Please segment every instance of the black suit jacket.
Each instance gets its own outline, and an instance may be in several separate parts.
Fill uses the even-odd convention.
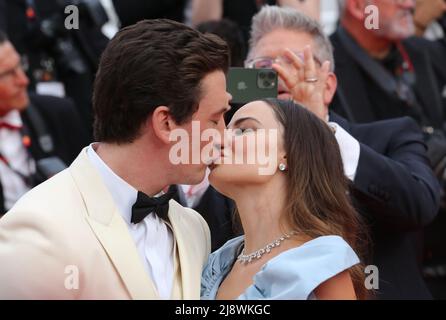
[[[121,23],[121,27],[125,27],[136,23],[141,20],[148,19],[166,18],[180,22],[183,22],[184,18],[184,10],[186,2],[185,0],[153,0],[149,1],[131,0],[113,0],[114,7]]]
[[[1,13],[6,11],[6,4],[5,0],[0,0],[0,30],[6,30],[7,24],[6,18],[3,13],[2,15]]]
[[[371,79],[362,67],[354,59],[341,41],[340,31],[339,30],[331,36],[331,41],[334,47],[334,54],[336,66],[336,73],[338,80],[338,90],[344,100],[344,104],[333,103],[332,108],[339,114],[347,117],[351,121],[363,123],[385,119],[375,113],[379,106],[387,106],[391,109],[395,104],[396,96],[391,96],[383,90],[378,95],[374,94],[373,100],[368,97],[371,92],[367,85],[366,79]],[[412,62],[416,76],[416,84],[413,88],[429,124],[437,128],[443,128],[444,122],[444,107],[440,92],[440,87],[437,80],[437,66],[435,65],[431,56],[430,50],[434,50],[434,43],[424,39],[418,38],[412,38],[402,42]],[[442,59],[440,63],[445,64],[443,55]],[[375,100],[375,105],[371,102]]]
[[[21,115],[24,127],[30,135],[31,143],[29,150],[31,157],[35,160],[39,160],[51,156],[59,157],[67,166],[76,158],[79,153],[89,142],[85,125],[81,120],[75,107],[72,101],[68,99],[63,99],[54,97],[31,94],[30,99],[31,103],[41,116],[49,133],[53,139],[54,147],[53,152],[49,154],[45,152],[37,141],[37,133],[34,127],[33,122],[27,110],[23,111]],[[5,212],[2,187],[0,183],[0,215]]]
[[[438,81],[444,105],[446,106],[446,47],[446,34],[445,38],[429,43],[426,47],[428,48],[430,57],[434,67],[434,71]]]
[[[423,299],[431,297],[421,276],[417,261],[417,231],[432,222],[438,211],[440,186],[430,167],[426,154],[426,148],[423,142],[422,134],[414,120],[408,117],[365,124],[352,124],[332,112],[330,121],[336,122],[360,142],[360,156],[357,171],[353,185],[352,195],[355,206],[371,227],[372,254],[370,263],[376,265],[379,269],[380,288],[377,292],[379,299]]]
[[[209,225],[211,236],[211,245],[212,251],[214,251],[221,247],[224,243],[238,235],[238,227],[235,225],[233,215],[235,207],[234,202],[230,199],[217,192],[212,186],[209,186],[198,203],[193,209],[197,211],[205,220]],[[178,195],[178,186],[172,186],[172,188],[177,191],[175,199],[184,206],[187,206],[184,202],[183,203]]]

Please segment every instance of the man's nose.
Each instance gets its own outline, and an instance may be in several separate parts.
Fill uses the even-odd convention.
[[[22,68],[18,68],[16,71],[16,84],[20,86],[28,86],[29,82],[29,80]]]

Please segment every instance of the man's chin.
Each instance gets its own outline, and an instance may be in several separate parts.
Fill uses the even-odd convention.
[[[204,165],[200,165],[200,166],[191,170],[191,172],[194,172],[194,174],[189,176],[188,180],[186,184],[195,185],[201,183],[205,177],[207,168],[208,167]]]
[[[21,111],[22,111],[28,107],[30,103],[30,101],[28,95],[24,95],[15,101],[14,105],[14,109]]]
[[[8,104],[8,108],[6,108],[5,114],[10,112],[11,111],[16,110],[20,112],[24,111],[29,105],[29,100],[27,99],[25,100],[15,101],[11,103]]]

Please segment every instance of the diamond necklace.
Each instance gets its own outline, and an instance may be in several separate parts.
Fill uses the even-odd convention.
[[[282,242],[290,238],[297,233],[296,231],[292,231],[288,233],[286,233],[279,238],[268,244],[264,247],[250,254],[245,254],[245,249],[243,249],[241,253],[237,258],[238,261],[243,264],[251,263],[252,261],[256,259],[257,260],[261,258],[264,254],[269,253],[270,253],[273,248],[280,246]]]

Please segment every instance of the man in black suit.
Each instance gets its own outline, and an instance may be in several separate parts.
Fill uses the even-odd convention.
[[[0,30],[0,216],[8,210],[21,195],[59,170],[71,163],[82,148],[88,143],[85,125],[81,121],[73,104],[70,100],[46,96],[28,95],[27,88],[29,82],[21,67],[19,56],[12,45]]]
[[[366,21],[367,15],[365,11],[368,2],[360,0],[345,0],[342,7],[341,20],[341,25],[331,38],[334,48],[334,54],[336,65],[336,74],[339,80],[339,86],[350,109],[348,115],[350,119],[356,122],[367,122],[404,116],[410,116],[429,132],[432,128],[444,131],[445,125],[444,110],[445,106],[441,94],[442,89],[437,80],[445,66],[444,58],[446,51],[441,45],[424,39],[411,37],[415,31],[413,20],[414,1],[407,1],[400,3],[393,1],[377,1],[376,5],[379,10],[379,29],[366,28]],[[336,111],[342,112],[340,105],[333,105]],[[439,59],[434,59],[433,52],[438,54]]]
[[[265,7],[255,16],[252,28],[252,45],[249,52],[247,64],[253,67],[254,62],[269,63],[290,61],[290,55],[284,52],[287,47],[296,53],[295,58],[299,57],[306,46],[310,45],[315,53],[316,74],[310,74],[305,68],[305,84],[291,80],[285,81],[282,73],[279,88],[279,98],[299,101],[325,121],[329,121],[336,130],[335,136],[339,144],[346,175],[352,182],[352,196],[355,206],[371,227],[371,243],[372,255],[370,261],[365,262],[377,266],[379,271],[379,287],[376,291],[379,299],[425,299],[431,297],[424,283],[418,268],[416,253],[417,242],[416,233],[435,218],[439,205],[439,185],[429,165],[421,132],[415,122],[409,117],[366,124],[351,124],[341,117],[332,112],[328,113],[328,108],[336,91],[336,77],[333,72],[324,75],[322,69],[327,73],[326,64],[318,64],[326,60],[333,61],[333,54],[330,43],[316,22],[296,11],[284,8]],[[208,214],[212,214],[215,206],[211,206]],[[302,93],[314,92],[305,97]],[[292,85],[298,86],[299,91],[295,89]],[[296,74],[290,70],[290,75]]]
[[[431,295],[421,276],[419,262],[419,230],[431,223],[436,216],[439,204],[439,185],[430,167],[422,134],[414,120],[408,117],[378,121],[365,124],[353,124],[331,112],[329,120],[337,123],[359,141],[361,150],[356,174],[352,187],[352,198],[356,209],[364,218],[370,228],[371,256],[368,263],[379,267],[379,290],[376,291],[378,299],[429,299]]]
[[[432,41],[422,38],[413,37],[415,29],[414,22],[414,1],[405,1],[401,3],[394,1],[375,1],[379,12],[379,29],[367,28],[365,9],[368,1],[356,0],[345,0],[342,7],[340,27],[331,37],[336,65],[336,72],[339,82],[338,94],[345,103],[333,103],[333,110],[347,116],[349,120],[361,123],[404,116],[409,116],[416,120],[424,132],[424,140],[427,144],[429,157],[437,175],[445,188],[444,177],[444,159],[446,152],[445,124],[446,90],[446,48],[444,40]],[[443,195],[443,206],[436,220],[424,231],[424,248],[427,264],[435,269],[437,265],[444,265],[446,258],[446,251],[443,244],[443,234],[446,226],[445,221],[446,214]],[[442,275],[430,272],[439,283]]]

